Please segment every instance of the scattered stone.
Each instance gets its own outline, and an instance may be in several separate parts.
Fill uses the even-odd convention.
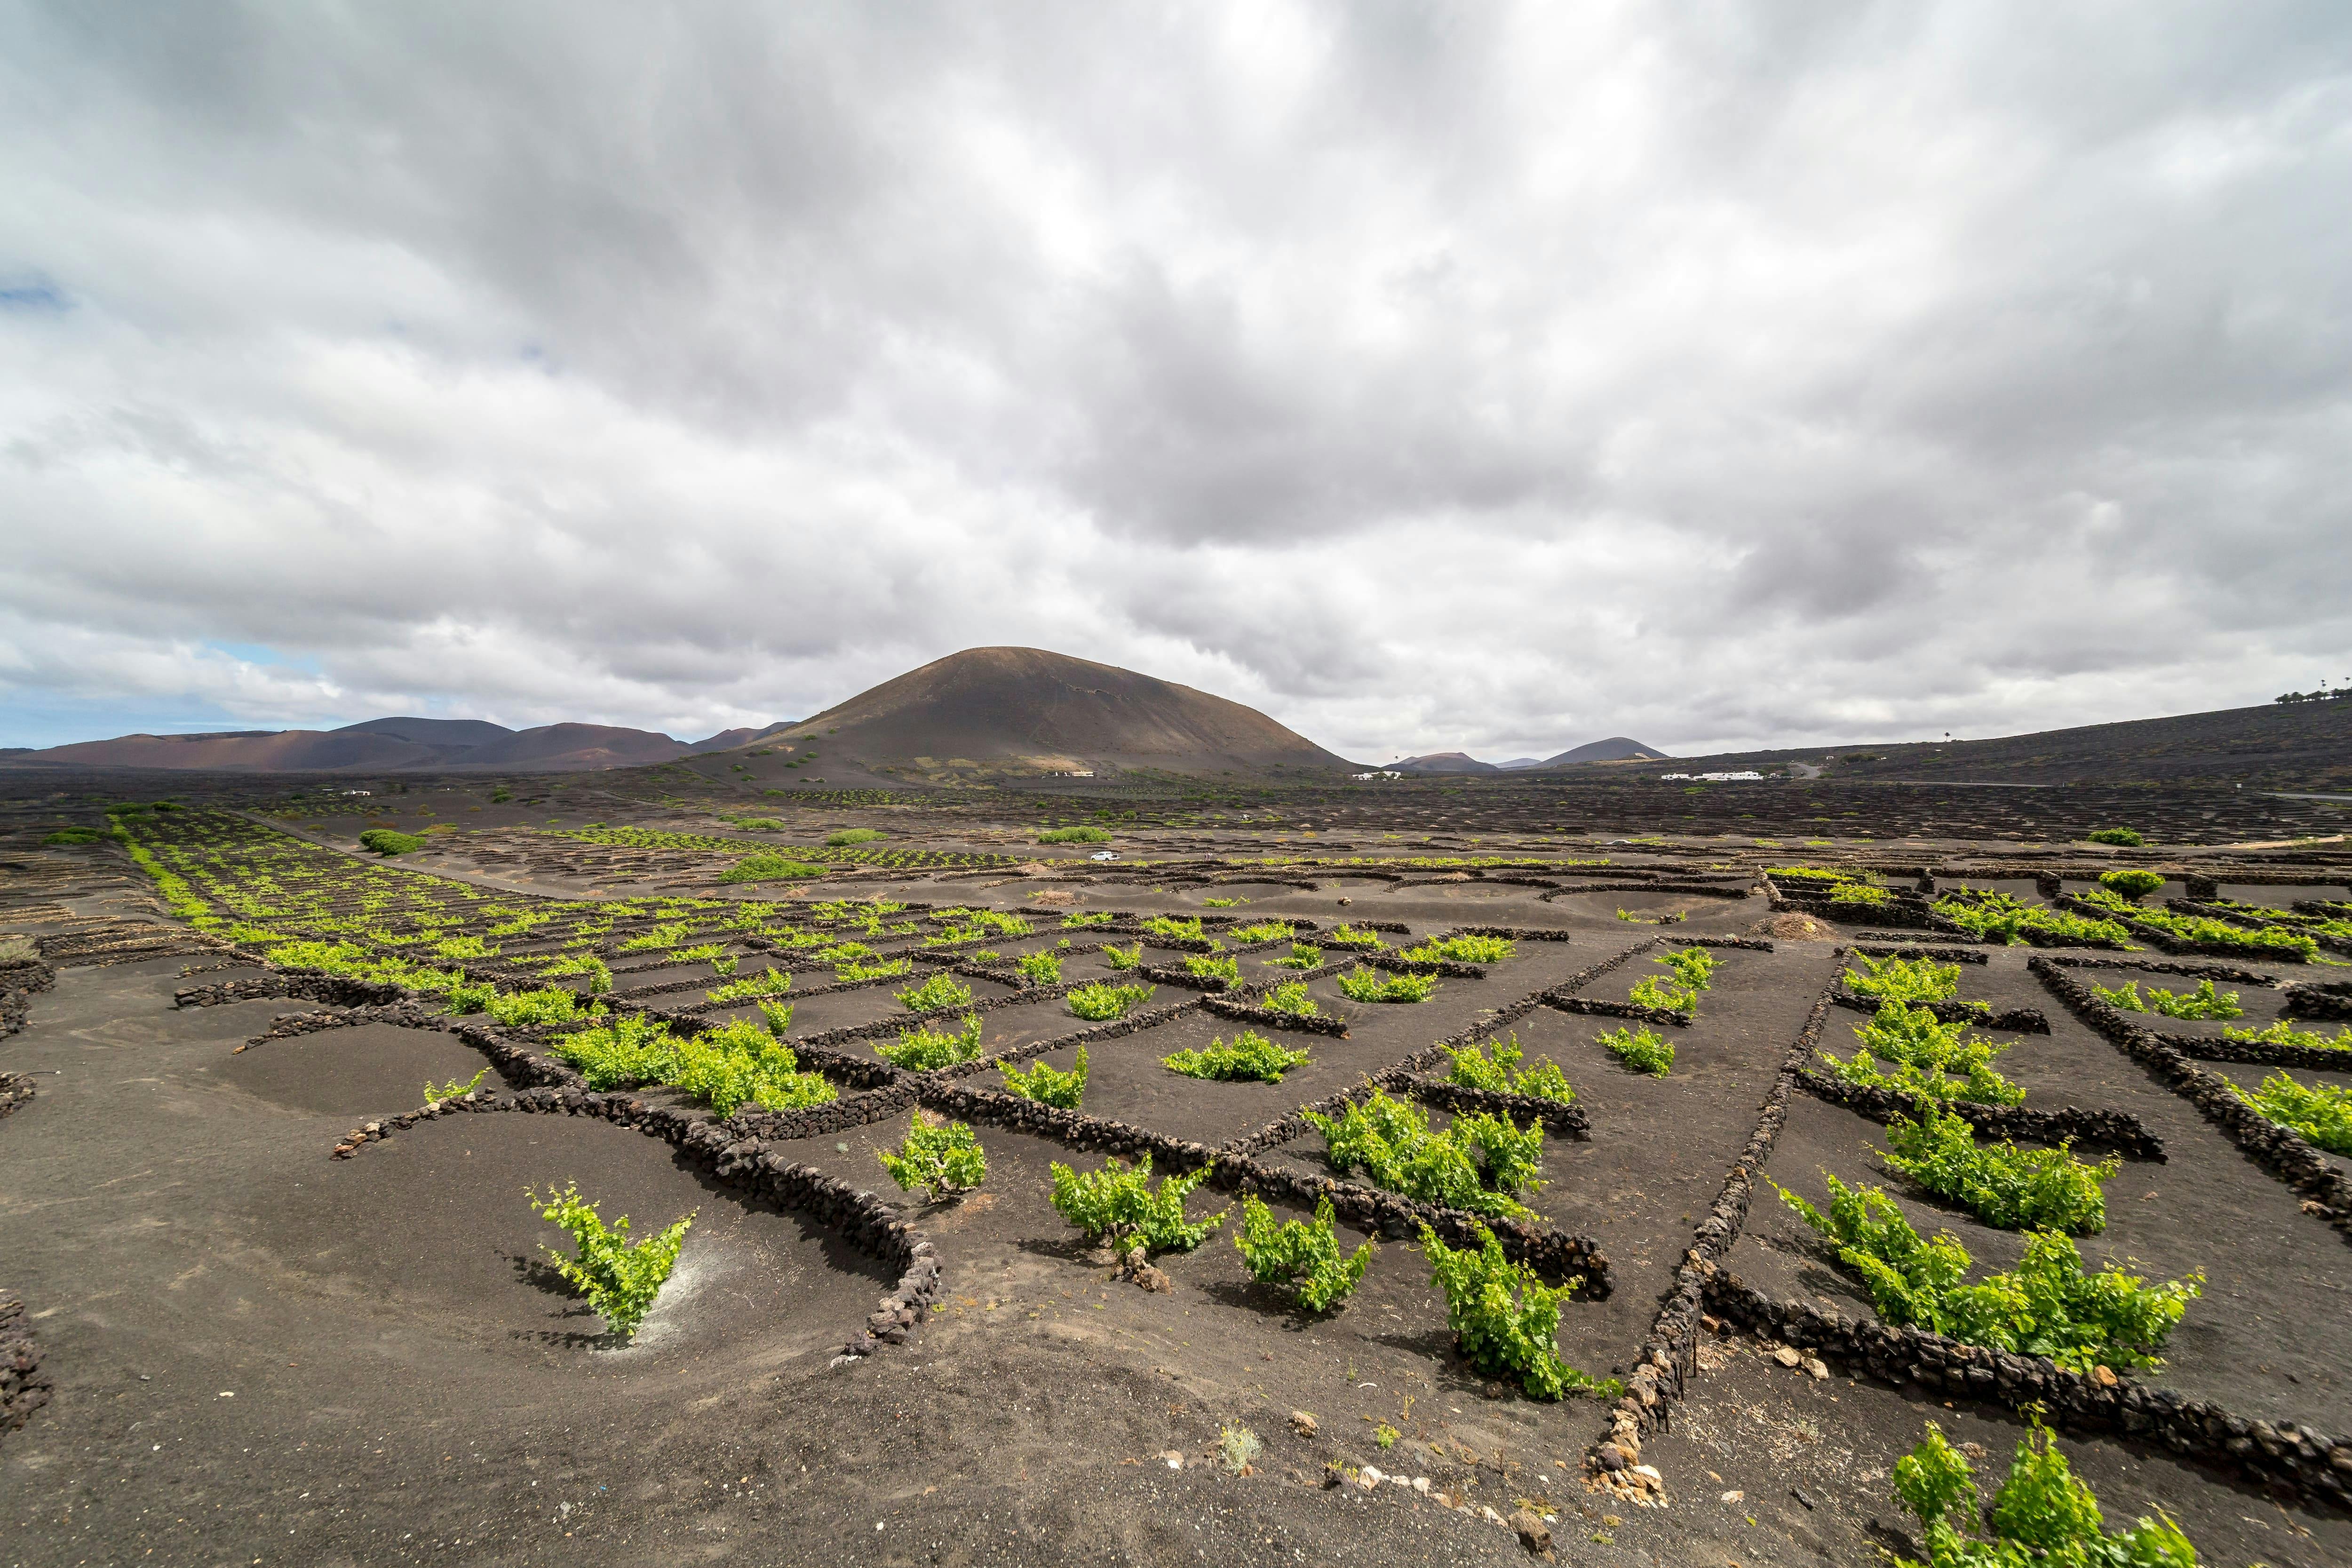
[[[1825,1380],[1830,1374],[1830,1371],[1826,1363],[1817,1357],[1806,1357],[1803,1362],[1803,1368],[1808,1374],[1817,1380]]]
[[[1718,1501],[1727,1505],[1738,1504],[1744,1501],[1744,1491],[1736,1489],[1721,1492]]]
[[[1317,1419],[1312,1414],[1303,1411],[1294,1410],[1289,1416],[1289,1422],[1292,1429],[1299,1437],[1311,1438],[1317,1436],[1318,1428]]]
[[[1510,1515],[1507,1522],[1517,1532],[1523,1546],[1531,1554],[1548,1561],[1554,1560],[1551,1532],[1541,1518],[1523,1507]]]
[[[2109,1389],[2116,1387],[2120,1381],[2116,1373],[2107,1366],[2101,1364],[2094,1366],[2091,1375],[2094,1382],[2103,1388]]]
[[[1802,1487],[1792,1487],[1790,1489],[1792,1497],[1808,1510],[1814,1510],[1818,1506],[1814,1499]]]
[[[1803,1363],[1804,1357],[1793,1347],[1781,1344],[1771,1352],[1771,1359],[1785,1368],[1796,1369]]]

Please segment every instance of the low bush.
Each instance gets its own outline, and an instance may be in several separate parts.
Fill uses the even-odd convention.
[[[922,1189],[930,1200],[976,1188],[985,1180],[987,1170],[984,1152],[971,1127],[962,1122],[940,1123],[928,1113],[918,1111],[898,1152],[877,1151],[877,1158],[901,1190]]]
[[[551,1047],[552,1055],[580,1070],[589,1089],[602,1092],[627,1083],[662,1082],[672,1043],[668,1026],[636,1015],[622,1015],[597,1027],[565,1036]]]
[[[2119,894],[2091,889],[2077,896],[2084,902],[2108,908],[2180,940],[2282,956],[2290,955],[2307,963],[2319,950],[2314,938],[2284,928],[2249,929],[2210,917],[2183,915],[2137,906]]]
[[[1664,976],[1646,976],[1632,987],[1628,999],[1633,1005],[1676,1014],[1687,1018],[1696,1015],[1696,993]]]
[[[2196,1548],[2168,1515],[2139,1519],[2132,1530],[2108,1534],[2095,1492],[2074,1474],[2036,1415],[1987,1514],[1983,1510],[1969,1459],[1949,1446],[1936,1423],[1927,1423],[1927,1438],[1894,1467],[1893,1484],[1901,1504],[1922,1521],[1927,1563],[1889,1555],[1893,1568],[2019,1568],[2040,1563],[2066,1568],[2196,1568]]]
[[[1427,1000],[1439,984],[1433,976],[1391,973],[1360,966],[1336,977],[1340,992],[1352,1000],[1364,1003],[1418,1003]]]
[[[2091,988],[2100,999],[2121,1010],[2137,1013],[2151,1012],[2166,1016],[2188,1019],[2221,1019],[2242,1016],[2238,993],[2217,994],[2212,980],[2207,977],[2192,992],[2176,993],[2151,985],[2145,998],[2139,993],[2137,981],[2129,981],[2120,987],[2105,987],[2093,981]]]
[[[804,879],[824,875],[827,867],[794,859],[777,851],[761,849],[744,857],[718,878],[721,884],[737,884],[770,880]]]
[[[1226,934],[1227,938],[1237,944],[1247,944],[1291,938],[1296,929],[1290,922],[1277,920],[1269,920],[1231,929]]]
[[[1970,1344],[2050,1358],[2072,1372],[2088,1373],[2099,1365],[2126,1370],[2157,1363],[2157,1352],[2185,1313],[2188,1301],[2201,1294],[2202,1274],[2152,1288],[2112,1266],[2086,1276],[2076,1243],[2058,1230],[2028,1231],[2024,1256],[2016,1270],[1991,1276],[1977,1286],[1961,1284],[1973,1261],[1964,1247],[1948,1234],[1923,1238],[1880,1188],[1848,1186],[1826,1175],[1832,1201],[1828,1214],[1776,1184],[1774,1189],[1806,1223],[1838,1247],[1838,1258],[1864,1285],[1880,1317],[1892,1326],[1916,1325]]]
[[[2143,847],[2146,842],[2142,835],[2136,830],[2126,828],[2109,828],[2092,831],[2085,837],[2090,842],[2133,847]]]
[[[1678,985],[1693,992],[1702,992],[1709,989],[1717,961],[1711,952],[1704,947],[1691,946],[1675,950],[1651,961],[1670,969]]]
[[[1131,1169],[1108,1160],[1102,1171],[1080,1173],[1056,1161],[1050,1165],[1053,1207],[1069,1223],[1123,1253],[1138,1246],[1151,1253],[1193,1250],[1220,1226],[1228,1211],[1223,1209],[1201,1222],[1188,1222],[1184,1215],[1184,1200],[1210,1176],[1213,1168],[1205,1165],[1186,1175],[1164,1177],[1156,1192],[1150,1188],[1151,1161],[1147,1154]]]
[[[1003,1064],[1000,1068],[1006,1090],[1021,1098],[1060,1109],[1075,1110],[1080,1109],[1090,1067],[1085,1046],[1078,1047],[1071,1070],[1060,1071],[1041,1060],[1025,1071]]]
[[[803,1109],[835,1100],[839,1093],[822,1075],[800,1070],[795,1052],[761,1026],[739,1019],[698,1036],[675,1038],[664,1081],[706,1100],[722,1119],[747,1103],[772,1111]]]
[[[1602,1032],[1596,1036],[1597,1041],[1633,1069],[1656,1077],[1664,1077],[1670,1073],[1675,1055],[1673,1043],[1660,1037],[1647,1026],[1622,1026],[1615,1029]]]
[[[1244,1196],[1242,1231],[1233,1240],[1255,1279],[1286,1289],[1302,1308],[1316,1314],[1333,1310],[1356,1289],[1378,1247],[1369,1238],[1351,1253],[1344,1255],[1337,1237],[1334,1208],[1328,1194],[1318,1196],[1313,1220],[1276,1223],[1269,1206],[1255,1196]]]
[[[855,828],[834,832],[823,841],[826,847],[847,847],[885,839],[888,836],[880,830],[870,828]]]
[[[1293,941],[1289,955],[1265,961],[1271,965],[1302,970],[1319,968],[1324,961],[1321,949],[1305,942]]]
[[[1066,1000],[1069,1011],[1079,1018],[1094,1022],[1103,1022],[1125,1016],[1132,1007],[1150,998],[1157,987],[1148,984],[1117,984],[1095,983],[1077,987],[1068,994]]]
[[[450,1015],[469,1016],[482,1014],[499,994],[495,984],[488,982],[467,983],[461,978],[444,990],[445,1005]]]
[[[2316,1032],[2297,1028],[2291,1020],[2282,1018],[2259,1030],[2249,1028],[2225,1028],[2222,1033],[2225,1039],[2240,1042],[2352,1051],[2352,1026],[2340,1026],[2337,1035],[2332,1039]]]
[[[2352,1090],[2343,1086],[2322,1083],[2307,1087],[2283,1071],[2270,1074],[2251,1092],[2233,1083],[2229,1087],[2239,1100],[2269,1119],[2296,1131],[2317,1147],[2339,1155],[2352,1156]]]
[[[480,1085],[489,1069],[485,1066],[470,1080],[461,1081],[453,1078],[436,1088],[428,1079],[424,1087],[425,1104],[428,1106],[438,1104],[444,1100],[461,1097],[470,1093]]]
[[[1238,963],[1234,957],[1224,954],[1189,954],[1185,960],[1186,969],[1191,975],[1198,979],[1221,981],[1229,987],[1238,984],[1240,979]]]
[[[1510,958],[1516,951],[1516,943],[1510,939],[1488,936],[1458,934],[1424,940],[1420,945],[1402,951],[1401,957],[1420,962],[1454,962],[1482,964],[1499,963]]]
[[[1042,845],[1054,845],[1074,843],[1104,843],[1111,841],[1112,836],[1107,829],[1091,826],[1079,826],[1049,830],[1040,833],[1036,841]]]
[[[771,1034],[779,1038],[783,1037],[790,1030],[794,1010],[792,1004],[763,998],[757,1003],[763,1020]]]
[[[1615,918],[1622,922],[1662,926],[1680,923],[1687,918],[1686,911],[1670,911],[1653,916],[1637,915],[1621,907],[1616,910]]]
[[[593,1003],[583,1008],[578,994],[558,986],[496,995],[487,998],[486,1010],[500,1025],[511,1027],[525,1027],[572,1022],[581,1018],[603,1014],[603,1005]]]
[[[2129,948],[2130,931],[2111,920],[2086,918],[2037,905],[2029,905],[1998,890],[1978,891],[1962,888],[1967,896],[1945,896],[1935,904],[1934,911],[1970,936],[2016,946],[2028,941],[2028,933],[2061,940],[2108,943]]]
[[[1061,977],[1061,958],[1053,952],[1045,952],[1017,956],[1014,961],[1015,967],[1033,984],[1045,985],[1059,984]]]
[[[577,1255],[568,1258],[552,1248],[543,1247],[562,1277],[583,1293],[611,1331],[626,1338],[634,1336],[671,1273],[695,1215],[691,1212],[656,1234],[632,1244],[628,1239],[630,1219],[624,1215],[608,1228],[601,1219],[597,1204],[582,1198],[574,1183],[542,1198],[526,1188],[525,1196],[541,1218],[571,1233]]]
[[[363,831],[359,837],[361,847],[383,858],[419,851],[426,847],[428,841],[422,836],[409,834],[388,828],[372,828]]]
[[[1461,1047],[1446,1047],[1453,1063],[1448,1080],[1456,1085],[1482,1090],[1544,1099],[1571,1104],[1577,1097],[1559,1066],[1548,1060],[1530,1068],[1522,1066],[1523,1051],[1514,1032],[1507,1040],[1491,1040],[1483,1047],[1475,1043]]]
[[[1938,1100],[2009,1106],[2022,1103],[2025,1090],[1993,1069],[1992,1060],[2011,1047],[1967,1034],[1966,1024],[1940,1022],[1930,1010],[1884,1003],[1870,1023],[1854,1029],[1861,1045],[1850,1060],[1822,1051],[1821,1058],[1841,1079],[1852,1084]]]
[[[1166,916],[1153,916],[1142,921],[1142,930],[1149,934],[1169,940],[1206,940],[1200,917],[1181,918]]]
[[[85,845],[100,842],[106,836],[100,829],[85,826],[67,826],[50,832],[42,838],[42,844],[51,846]]]
[[[1311,1062],[1307,1051],[1289,1049],[1253,1031],[1244,1030],[1230,1042],[1216,1037],[1208,1047],[1181,1049],[1160,1059],[1170,1070],[1198,1079],[1226,1081],[1244,1080],[1279,1083],[1286,1071]]]
[[[1212,908],[1229,908],[1245,904],[1248,900],[1239,897],[1207,897],[1202,900],[1204,906]]]
[[[1263,1005],[1270,1010],[1297,1016],[1319,1016],[1319,1006],[1310,994],[1304,982],[1292,982],[1275,986],[1261,998]]]
[[[1864,881],[1846,881],[1835,885],[1830,894],[1830,902],[1833,910],[1842,906],[1857,910],[1875,909],[1892,902],[1892,894],[1886,887]]]
[[[706,993],[707,998],[713,1003],[726,1005],[782,994],[792,989],[793,982],[790,970],[768,969],[756,972]]]
[[[1331,931],[1321,934],[1319,940],[1326,945],[1350,948],[1379,950],[1386,945],[1377,932],[1368,930],[1359,930],[1342,922]]]
[[[1113,971],[1123,972],[1137,968],[1141,962],[1142,945],[1139,942],[1124,950],[1107,942],[1101,950],[1106,963]]]
[[[1885,1002],[1908,1004],[1948,1001],[1958,994],[1960,972],[1959,963],[1940,963],[1926,959],[1912,961],[1895,956],[1878,959],[1857,953],[1853,960],[1860,968],[1848,968],[1842,974],[1848,989],[1856,995]]]
[[[1431,1264],[1433,1283],[1447,1298],[1449,1325],[1463,1353],[1482,1374],[1515,1382],[1531,1396],[1555,1400],[1575,1393],[1610,1400],[1623,1392],[1615,1379],[1593,1378],[1567,1364],[1556,1344],[1560,1303],[1581,1281],[1573,1278],[1559,1288],[1546,1287],[1529,1268],[1511,1263],[1491,1233],[1480,1229],[1477,1247],[1449,1248],[1426,1224],[1420,1230],[1420,1243]]]
[[[836,984],[852,984],[900,976],[911,973],[913,966],[911,959],[901,957],[866,961],[854,960],[837,964],[835,971]],[[961,1005],[950,1002],[947,1005]]]
[[[1520,1218],[1530,1212],[1515,1195],[1523,1188],[1540,1184],[1532,1177],[1540,1162],[1542,1128],[1533,1122],[1524,1133],[1505,1119],[1480,1114],[1458,1117],[1445,1133],[1432,1132],[1423,1109],[1377,1089],[1368,1100],[1348,1105],[1338,1119],[1306,1110],[1303,1118],[1324,1137],[1329,1166],[1341,1176],[1360,1168],[1374,1184],[1423,1202],[1499,1217]]]
[[[2105,871],[2097,879],[2102,887],[2136,903],[2144,897],[2161,889],[2167,879],[2161,874],[2143,869],[2119,868]]]
[[[1887,1123],[1890,1150],[1880,1155],[1885,1163],[1929,1192],[1967,1208],[1984,1223],[2005,1230],[2053,1229],[2086,1236],[2105,1229],[2103,1184],[2121,1167],[2114,1157],[2094,1165],[2074,1158],[2068,1146],[2023,1152],[2009,1142],[1979,1146],[1970,1125],[1958,1115],[1943,1112],[1931,1103],[1917,1122],[1899,1116]]]
[[[1066,914],[1060,922],[1065,929],[1071,929],[1107,926],[1112,924],[1116,917],[1112,911],[1075,912]]]
[[[982,1049],[982,1022],[977,1015],[966,1016],[959,1031],[951,1035],[923,1026],[902,1031],[896,1044],[876,1044],[876,1053],[895,1067],[910,1071],[927,1071],[976,1059]]]
[[[896,992],[895,996],[901,1005],[914,1012],[934,1012],[970,1006],[973,999],[971,989],[945,970],[935,973],[920,984]]]

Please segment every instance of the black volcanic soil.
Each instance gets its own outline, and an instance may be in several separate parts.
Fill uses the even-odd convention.
[[[1458,1359],[1417,1247],[1387,1239],[1347,1311],[1310,1321],[1249,1279],[1225,1232],[1163,1264],[1173,1289],[1146,1293],[1079,1248],[1046,1200],[1052,1163],[1097,1166],[1101,1156],[982,1125],[992,1173],[982,1192],[935,1208],[887,1186],[873,1152],[903,1135],[908,1113],[779,1146],[786,1156],[879,1190],[919,1220],[946,1262],[945,1294],[908,1343],[835,1365],[835,1353],[891,1284],[886,1270],[797,1213],[745,1203],[649,1138],[598,1122],[517,1114],[452,1117],[330,1161],[335,1140],[483,1061],[449,1035],[370,1026],[233,1048],[302,1003],[173,1009],[186,957],[63,970],[0,1051],[0,1070],[34,1072],[38,1098],[0,1122],[0,1285],[26,1299],[56,1400],[0,1442],[0,1563],[1524,1563],[1527,1552],[1475,1505],[1549,1510],[1561,1559],[1605,1563],[1862,1563],[1895,1524],[1886,1473],[1930,1417],[1990,1449],[1989,1485],[2022,1427],[2011,1413],[1928,1405],[1844,1374],[1816,1382],[1727,1340],[1643,1458],[1662,1471],[1673,1506],[1644,1510],[1586,1489],[1582,1458],[1605,1427],[1598,1403],[1540,1404],[1489,1385]],[[2112,1226],[2084,1249],[2209,1278],[2156,1381],[2242,1410],[2345,1431],[2352,1279],[2342,1241],[2177,1099],[2054,1005],[2011,952],[1997,952],[1966,994],[2047,1012],[2053,1034],[2021,1037],[2003,1062],[2038,1104],[2131,1109],[2166,1137],[2169,1160],[2130,1163],[2108,1185]],[[824,888],[1031,911],[1034,891],[1069,891],[1067,908],[1202,910],[1405,922],[1416,938],[1465,922],[1567,929],[1420,1005],[1363,1006],[1315,982],[1349,1038],[1295,1036],[1317,1058],[1279,1086],[1202,1084],[1166,1071],[1159,1058],[1236,1027],[1202,1014],[1094,1047],[1087,1110],[1203,1141],[1234,1137],[1652,937],[1749,930],[1765,901],[1646,891],[1563,894],[1499,882],[1169,888],[1141,868],[1129,884],[891,877]],[[1593,1121],[1591,1142],[1549,1141],[1538,1212],[1602,1245],[1613,1291],[1564,1306],[1562,1352],[1593,1373],[1622,1372],[1833,964],[1829,943],[1784,942],[1775,953],[1727,950],[1666,1079],[1631,1074],[1594,1041],[1613,1021],[1540,1007],[1511,1026],[1530,1056],[1561,1063]],[[2161,1503],[2214,1563],[2352,1561],[2347,1521],[2263,1499],[2131,1445],[2065,1438],[2115,1524]],[[522,1187],[570,1178],[645,1228],[697,1211],[679,1272],[636,1344],[620,1348],[546,1272]],[[1814,1193],[1820,1166],[1871,1180],[1875,1124],[1798,1095],[1769,1173]],[[21,860],[5,930],[62,935],[112,875],[104,849]],[[1857,1302],[1767,1193],[1732,1265],[1772,1292]],[[610,886],[516,819],[483,876],[509,886]],[[894,843],[1037,854],[1012,835],[946,812],[929,838],[911,807],[892,817]],[[1724,847],[1549,845],[1630,868],[1694,875],[1735,855]],[[1058,1037],[1079,1026],[1056,1001],[984,1014],[991,1050]],[[800,1001],[794,1033],[898,1013],[881,987]],[[2017,1243],[1888,1183],[1918,1222],[1952,1227],[1989,1266],[2009,1262]],[[1402,1486],[1324,1488],[1326,1464],[1377,1466],[1475,1505],[1462,1512]],[[644,865],[686,891],[741,899],[688,851],[657,851]],[[1228,1476],[1205,1452],[1229,1421],[1264,1439],[1254,1475]],[[1961,864],[1962,847],[1847,844],[1814,853]],[[1618,998],[1651,966],[1637,957],[1585,989]],[[1832,1008],[1823,1044],[1843,1052],[1861,1015]],[[1266,1157],[1319,1170],[1312,1133]],[[1664,929],[1617,921],[1617,909],[1690,914]],[[2276,1014],[2276,992],[2242,985],[2252,1024]],[[1521,853],[1465,841],[1401,854]],[[1236,1200],[1202,1191],[1196,1215]]]

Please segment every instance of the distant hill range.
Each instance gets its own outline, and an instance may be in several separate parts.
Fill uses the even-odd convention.
[[[1749,769],[1801,773],[1814,769],[1827,778],[2034,784],[2141,782],[2236,784],[2260,787],[2352,792],[2352,701],[2308,701],[2106,723],[1993,739],[1780,749],[1675,759],[1675,768],[1691,773]]]
[[[621,727],[566,722],[518,731],[484,721],[390,717],[326,731],[251,731],[188,734],[140,734],[16,752],[5,757],[6,765],[159,769],[228,773],[497,770],[537,773],[599,770],[662,763],[699,752],[746,745],[787,726],[782,721],[761,729],[738,728],[690,744],[659,732]]]
[[[1387,764],[1388,769],[1411,774],[1486,774],[1520,772],[1593,763],[1614,763],[1664,760],[1666,753],[1621,735],[1587,743],[1546,759],[1518,758],[1497,764],[1482,762],[1460,752],[1430,753]]]
[[[949,782],[993,774],[1045,775],[1149,769],[1194,774],[1339,772],[1352,765],[1251,707],[1137,672],[1034,648],[998,647],[963,650],[884,682],[772,737],[770,742],[812,759],[836,785],[862,774]]]

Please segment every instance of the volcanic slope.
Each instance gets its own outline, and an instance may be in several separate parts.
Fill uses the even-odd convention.
[[[826,759],[930,773],[973,770],[1041,773],[1091,769],[1160,769],[1182,773],[1297,771],[1319,773],[1347,769],[1349,763],[1252,708],[1148,675],[1038,649],[1000,647],[964,650],[885,682],[761,743],[787,743]]]

